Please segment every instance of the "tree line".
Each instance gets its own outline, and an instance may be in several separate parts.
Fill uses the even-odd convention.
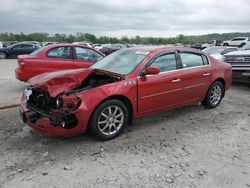
[[[0,41],[35,41],[44,42],[48,41],[59,42],[68,42],[70,43],[80,41],[86,41],[94,43],[98,43],[103,44],[107,43],[136,44],[174,44],[178,43],[187,44],[200,44],[208,42],[210,40],[218,40],[222,41],[231,39],[231,38],[240,36],[243,37],[250,37],[250,32],[241,33],[243,32],[227,33],[219,34],[217,33],[204,35],[192,36],[188,36],[181,34],[175,37],[142,37],[138,36],[132,37],[122,36],[121,38],[104,36],[96,37],[95,35],[88,33],[83,33],[79,32],[73,35],[71,34],[59,34],[59,33],[52,35],[48,33],[29,33],[31,34],[17,33],[5,32],[0,34]]]

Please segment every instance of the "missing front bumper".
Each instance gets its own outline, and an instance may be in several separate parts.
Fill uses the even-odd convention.
[[[51,126],[56,127],[61,127],[65,129],[71,129],[77,126],[78,122],[78,121],[75,114],[71,113],[68,114],[64,113],[46,113],[37,111],[32,109],[26,112],[23,111],[21,107],[20,109],[20,114],[21,118],[24,123],[31,123],[35,124],[38,119],[44,118],[48,118],[50,122]]]

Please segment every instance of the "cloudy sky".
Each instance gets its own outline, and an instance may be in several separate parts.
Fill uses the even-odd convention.
[[[211,33],[236,32],[250,32],[250,0],[237,0],[233,1],[225,0],[1,0],[0,7],[0,32],[13,32],[17,33],[22,32],[27,33],[38,32],[74,34],[77,32],[86,32],[94,34],[98,36],[106,35],[119,37],[124,36],[134,36],[138,35],[143,36],[164,37],[175,36],[179,34],[194,35]]]

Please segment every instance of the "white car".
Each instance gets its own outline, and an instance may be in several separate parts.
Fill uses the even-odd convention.
[[[250,38],[248,37],[236,37],[228,41],[224,41],[223,44],[223,46],[237,46],[242,47],[248,43],[250,42]]]

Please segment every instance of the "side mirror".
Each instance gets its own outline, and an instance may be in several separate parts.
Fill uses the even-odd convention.
[[[159,67],[155,66],[149,66],[148,69],[147,67],[143,73],[143,75],[148,75],[159,74],[160,70]]]

